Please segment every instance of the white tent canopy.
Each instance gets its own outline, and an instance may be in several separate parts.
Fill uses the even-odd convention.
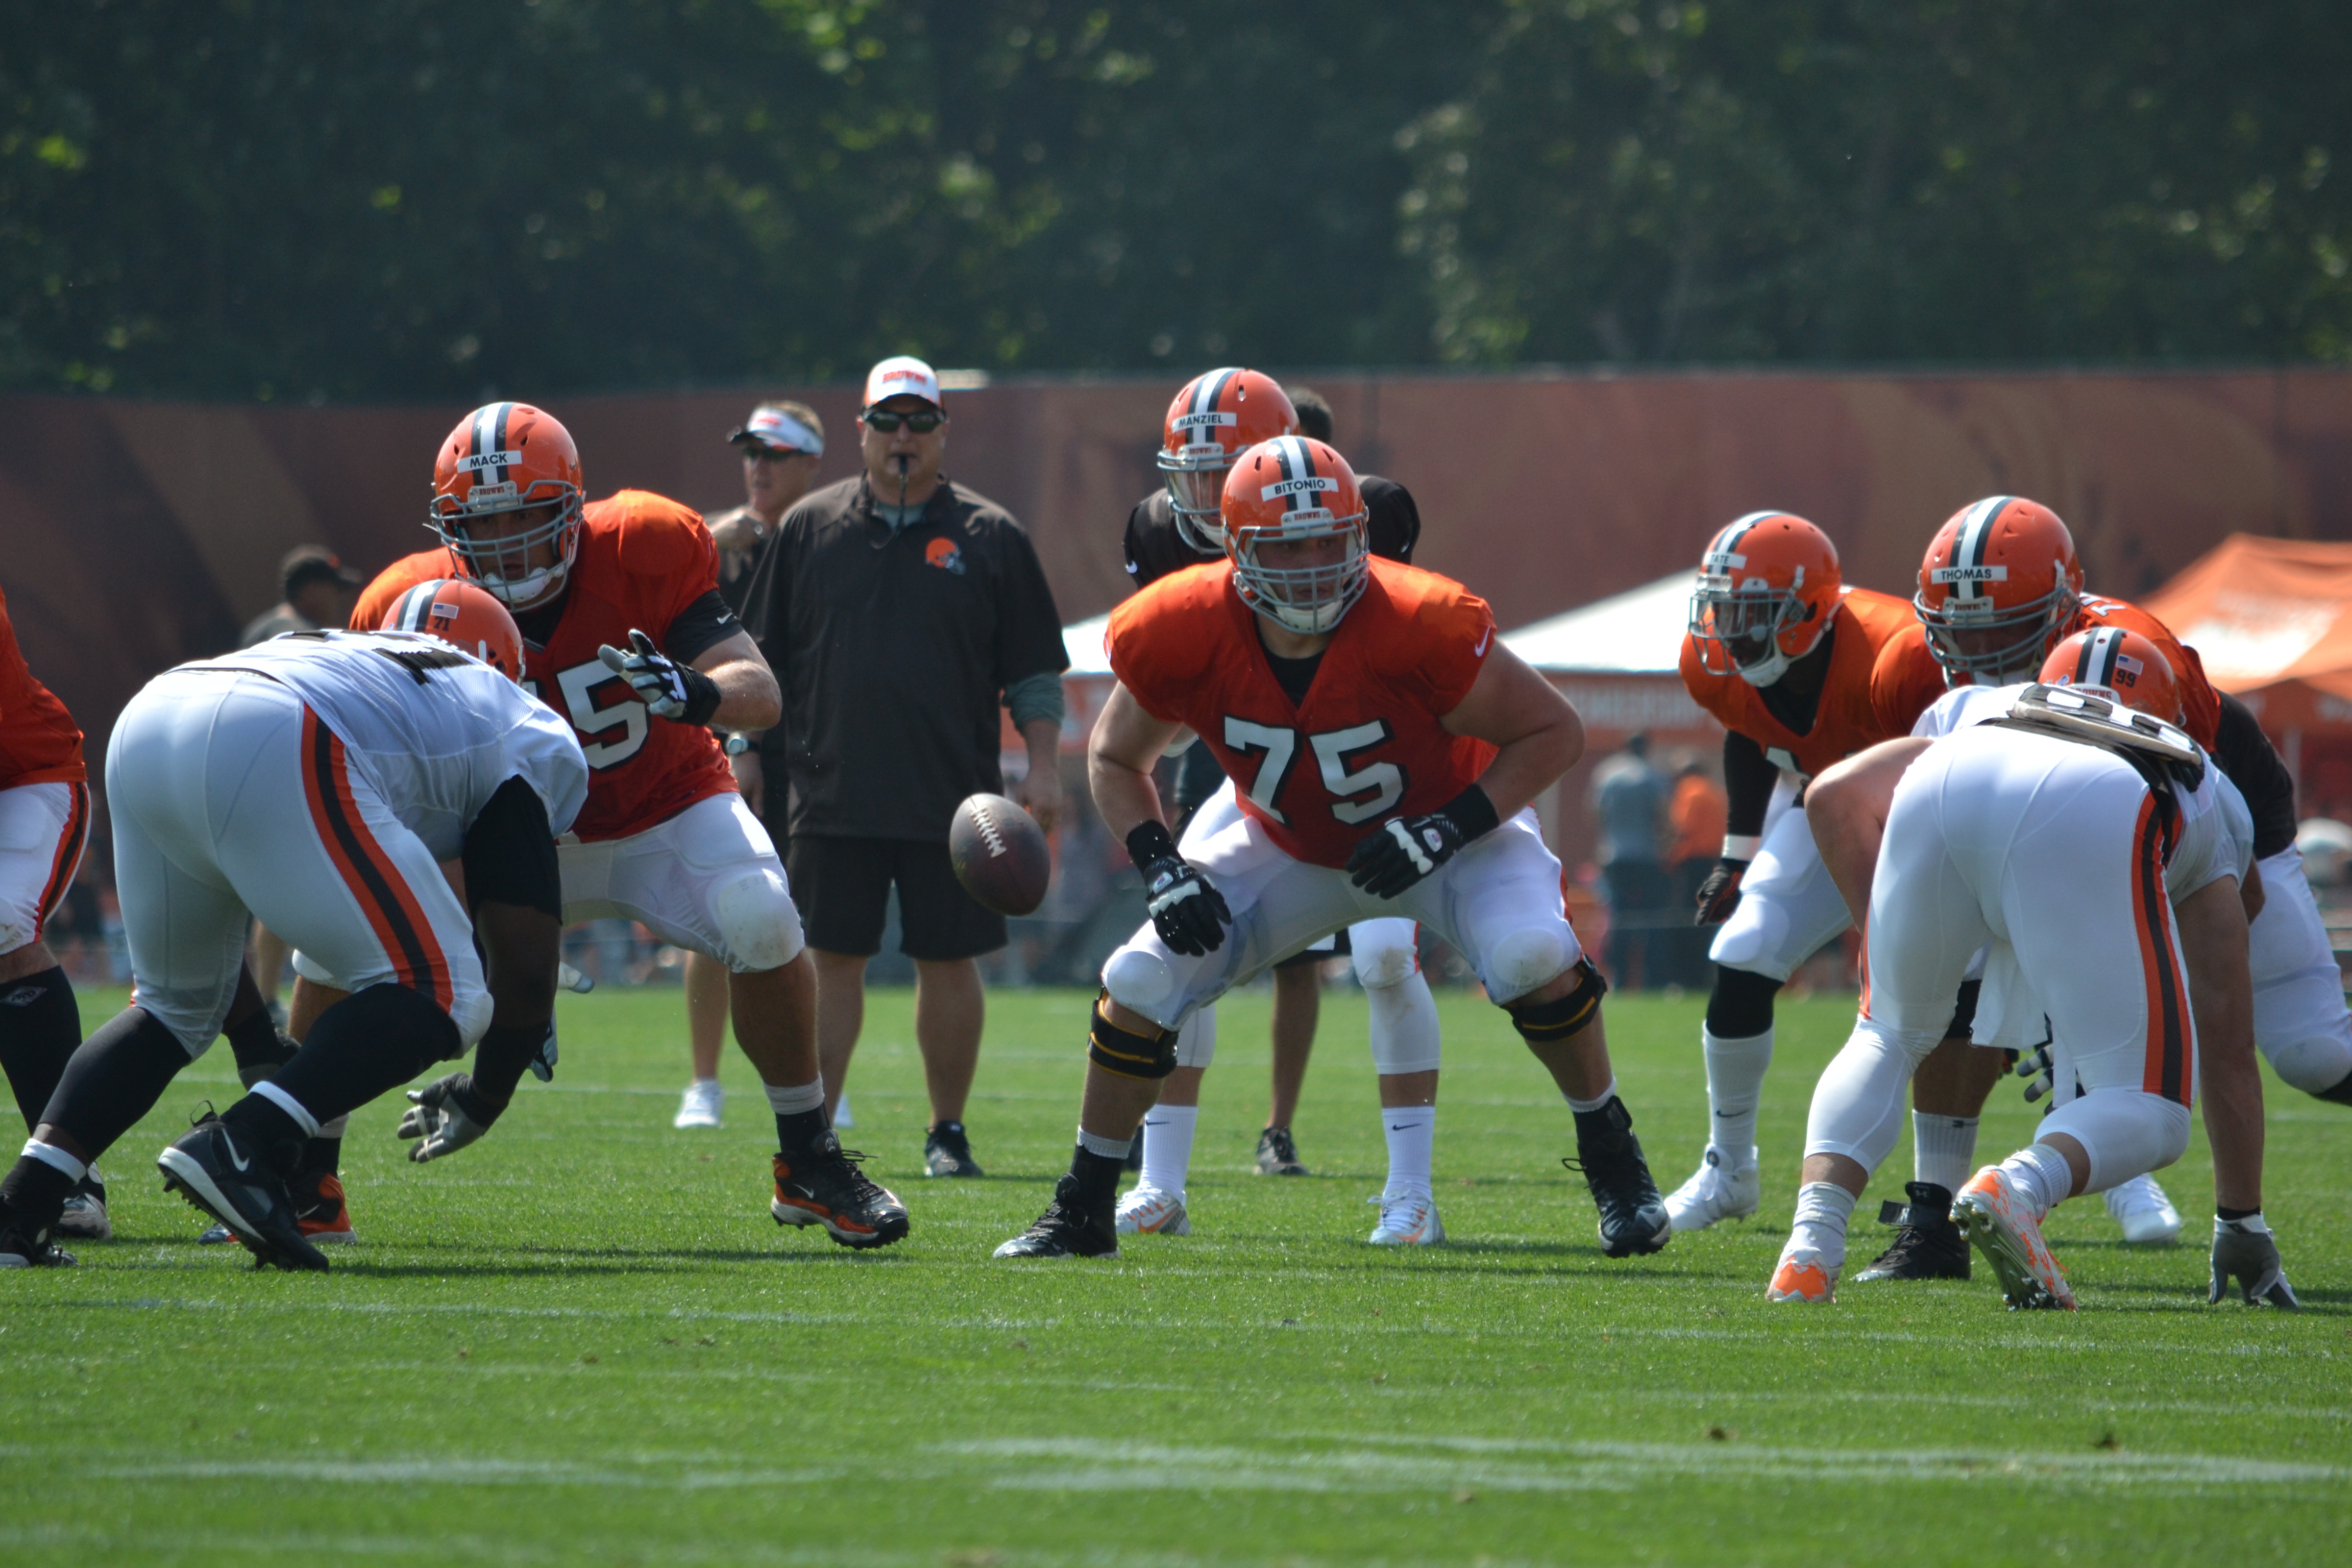
[[[1104,637],[1108,618],[1108,613],[1064,627],[1062,633],[1069,663],[1066,675],[1074,677],[1106,677],[1111,674],[1104,647]]]
[[[1503,636],[1503,643],[1537,670],[1564,673],[1673,675],[1677,672],[1696,573],[1683,572],[1585,606],[1525,626]]]

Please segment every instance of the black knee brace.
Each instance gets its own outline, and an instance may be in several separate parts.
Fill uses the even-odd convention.
[[[1097,1002],[1089,1031],[1088,1052],[1090,1062],[1106,1071],[1128,1078],[1156,1080],[1167,1078],[1176,1068],[1176,1030],[1155,1030],[1147,1034],[1129,1031],[1111,1022],[1105,1015],[1105,998]]]
[[[1608,989],[1607,983],[1589,957],[1580,957],[1574,970],[1578,983],[1570,992],[1552,1001],[1510,1005],[1506,1007],[1517,1029],[1531,1046],[1557,1042],[1571,1037],[1592,1021]]]
[[[1764,975],[1717,965],[1704,1026],[1708,1032],[1722,1039],[1747,1039],[1762,1034],[1772,1027],[1774,997],[1784,984]]]

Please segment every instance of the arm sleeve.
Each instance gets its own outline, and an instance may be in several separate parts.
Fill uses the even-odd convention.
[[[1416,502],[1406,487],[1390,480],[1374,479],[1365,488],[1372,553],[1410,565],[1422,527]]]
[[[1780,770],[1766,757],[1760,743],[1734,731],[1726,733],[1723,759],[1727,800],[1726,835],[1755,837],[1762,833],[1765,817]]]
[[[535,910],[559,921],[562,917],[562,889],[558,856],[546,809],[528,782],[519,774],[504,781],[467,829],[461,852],[469,910],[488,901]]]
[[[1054,672],[1040,672],[1012,682],[1005,688],[1004,701],[1016,729],[1041,720],[1059,725],[1066,716],[1066,709],[1061,677]]]
[[[2236,697],[2220,692],[2218,732],[2213,756],[2222,773],[2237,787],[2252,817],[2254,857],[2261,859],[2279,852],[2294,842],[2296,820],[2293,779],[2250,710]]]
[[[674,617],[658,640],[663,652],[678,664],[689,664],[713,647],[743,630],[743,626],[715,588],[700,595]]]
[[[1022,679],[1044,673],[1058,677],[1070,664],[1057,608],[1033,545],[1024,532],[1007,520],[1003,529],[1003,569],[998,584],[1002,596],[998,613],[997,684],[1007,690]]]

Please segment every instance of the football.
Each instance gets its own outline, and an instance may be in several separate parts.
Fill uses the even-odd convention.
[[[965,889],[984,907],[1006,916],[1027,916],[1042,903],[1051,878],[1051,859],[1045,835],[1027,811],[1012,800],[992,794],[975,794],[960,804],[951,820],[949,845],[953,870]]]

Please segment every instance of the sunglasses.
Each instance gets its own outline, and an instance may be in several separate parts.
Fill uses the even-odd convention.
[[[908,413],[877,409],[870,409],[861,415],[861,420],[869,427],[880,433],[896,433],[903,425],[917,434],[929,434],[946,422],[946,415],[934,411],[921,411]]]

